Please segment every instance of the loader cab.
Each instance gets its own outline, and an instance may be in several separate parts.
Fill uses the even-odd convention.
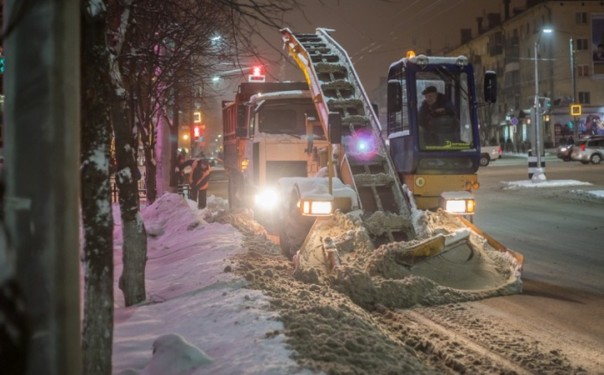
[[[420,55],[400,60],[390,66],[388,77],[387,128],[391,154],[397,171],[402,174],[458,174],[475,173],[479,166],[479,137],[473,69],[465,57],[452,58],[446,57],[431,57]]]

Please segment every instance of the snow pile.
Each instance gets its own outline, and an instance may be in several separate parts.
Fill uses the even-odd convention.
[[[369,235],[377,230],[366,227],[355,212],[347,215],[339,213],[332,218],[322,220],[317,222],[298,256],[299,266],[295,274],[300,280],[311,283],[327,283],[336,290],[347,295],[356,303],[365,309],[373,310],[378,304],[389,308],[407,308],[418,304],[432,305],[481,299],[492,296],[519,293],[522,286],[517,262],[511,255],[494,250],[482,238],[473,233],[455,217],[442,212],[425,212],[420,220],[423,224],[417,240],[390,242],[375,249]],[[338,249],[339,265],[329,272],[330,260],[324,250],[326,243]],[[382,228],[390,226],[382,218],[378,221]],[[401,219],[393,214],[393,219],[398,223]]]

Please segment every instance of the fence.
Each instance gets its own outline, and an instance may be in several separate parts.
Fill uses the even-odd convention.
[[[143,180],[138,180],[138,193],[140,202],[146,202],[147,198],[147,191],[145,183]],[[190,185],[188,184],[181,184],[177,186],[177,193],[185,198],[189,199]],[[118,191],[117,184],[114,182],[111,183],[112,187],[111,189],[112,191],[112,202],[118,202]]]

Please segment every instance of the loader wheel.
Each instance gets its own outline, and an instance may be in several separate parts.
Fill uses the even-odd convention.
[[[296,205],[298,199],[296,194],[293,192],[288,205],[288,209],[282,218],[279,223],[279,231],[280,245],[283,255],[291,260],[303,244],[309,231],[313,224],[315,219],[314,217],[305,217],[300,214]]]

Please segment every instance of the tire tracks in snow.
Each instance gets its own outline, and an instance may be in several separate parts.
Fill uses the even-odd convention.
[[[574,367],[560,350],[546,350],[541,343],[526,336],[521,331],[511,330],[495,321],[486,319],[464,304],[451,304],[437,307],[424,307],[413,309],[396,311],[397,320],[406,322],[405,337],[400,337],[406,344],[412,346],[418,354],[433,364],[440,362],[456,373],[541,374],[588,374],[584,369]]]

